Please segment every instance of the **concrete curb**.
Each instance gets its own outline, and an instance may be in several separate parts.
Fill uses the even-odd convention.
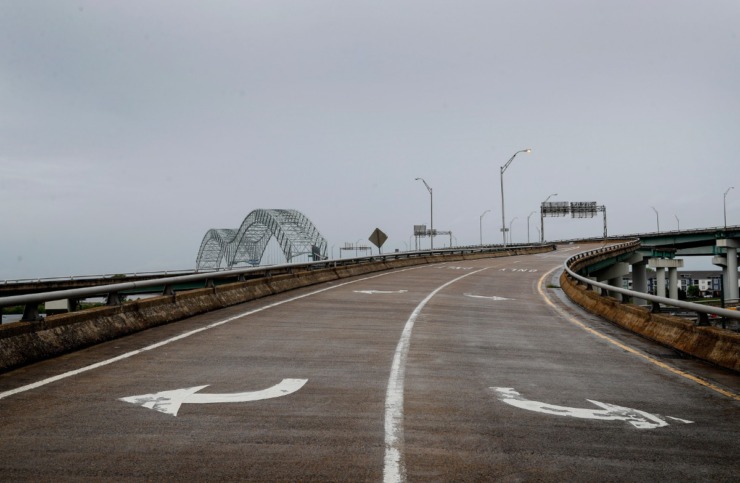
[[[444,255],[401,259],[374,262],[281,275],[193,290],[130,302],[118,306],[102,307],[76,312],[51,316],[40,322],[19,322],[0,325],[0,373],[35,362],[57,356],[153,327],[170,323],[210,311],[317,284],[392,269],[434,263],[541,253],[552,251],[554,246],[544,246],[531,248],[514,248],[506,251],[460,255]]]

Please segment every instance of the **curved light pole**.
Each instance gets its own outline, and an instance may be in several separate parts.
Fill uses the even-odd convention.
[[[501,195],[502,224],[502,228],[503,240],[504,246],[506,246],[506,225],[505,220],[504,197],[504,192],[503,175],[506,170],[518,154],[523,152],[526,153],[531,153],[532,149],[529,148],[515,152],[505,165],[501,166],[500,171]]]
[[[730,187],[725,191],[724,195],[723,206],[724,220],[724,224],[725,230],[727,226],[726,217],[726,199],[728,192],[732,189],[734,189],[734,187]]]
[[[541,223],[540,227],[539,232],[540,243],[544,243],[544,216],[542,212],[542,208],[541,206],[540,213]],[[556,196],[559,194],[555,193],[554,193],[549,195],[548,196],[542,203],[542,204],[547,203],[547,202],[552,196]]]
[[[678,217],[674,214],[675,219],[676,217],[677,225],[677,231],[680,232],[680,221]]]
[[[482,230],[482,220],[485,215],[492,210],[489,210],[491,209],[484,211],[480,216],[480,243],[481,247],[483,245]]]
[[[656,208],[651,206],[656,215],[657,228],[657,232],[660,233],[659,216],[658,211],[655,209]]]
[[[527,220],[527,244],[531,243],[530,242],[530,218],[534,213],[535,215],[536,211],[533,211],[528,215]]]
[[[426,182],[423,178],[419,177],[414,180],[421,180],[424,184],[428,191],[430,195],[430,247],[433,251],[433,239],[434,235],[433,224],[433,193],[432,189]]]
[[[512,241],[512,232],[511,228],[513,223],[519,217],[515,217],[510,221],[509,226],[509,242],[511,245]]]

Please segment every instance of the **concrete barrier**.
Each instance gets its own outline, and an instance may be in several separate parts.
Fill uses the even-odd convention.
[[[600,295],[574,280],[564,271],[560,278],[561,287],[570,299],[585,309],[616,324],[661,344],[725,368],[740,372],[740,334],[713,327],[697,326],[685,319],[663,314],[652,313],[649,309],[630,304],[622,303],[613,298]]]
[[[434,263],[538,253],[553,251],[553,246],[512,249],[500,252],[478,253],[464,255],[446,255],[424,256],[340,266],[280,275],[221,285],[215,287],[190,290],[152,298],[128,302],[118,306],[100,307],[77,312],[55,315],[38,322],[19,322],[0,325],[0,372],[66,353],[153,327],[173,322],[214,310],[254,300],[267,296],[334,280],[397,268]]]

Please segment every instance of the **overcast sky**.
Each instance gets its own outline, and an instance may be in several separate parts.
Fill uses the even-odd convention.
[[[507,220],[515,242],[526,242],[529,213],[531,239],[537,238],[540,202],[555,192],[551,201],[593,201],[606,206],[609,234],[656,231],[658,210],[661,231],[723,225],[723,195],[727,188],[727,223],[740,225],[740,4],[737,0],[513,1],[320,1],[132,1],[0,0],[0,279],[194,268],[200,242],[209,228],[237,228],[248,213],[257,208],[296,208],[310,218],[336,251],[346,242],[365,241],[377,226],[390,236],[383,250],[407,249],[414,224],[429,224],[429,194],[417,177],[423,177],[434,190],[434,228],[452,231],[457,245],[478,244],[482,212],[484,243],[501,242],[500,168],[518,149],[531,148],[532,154],[519,154],[504,175]],[[602,235],[602,216],[589,220],[545,219],[546,239]],[[439,237],[434,246],[449,244],[449,237]]]

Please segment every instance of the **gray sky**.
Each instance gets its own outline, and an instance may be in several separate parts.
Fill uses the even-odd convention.
[[[248,213],[257,208],[293,208],[308,216],[336,250],[346,242],[364,241],[377,226],[390,236],[383,250],[406,249],[414,224],[429,224],[429,194],[416,177],[424,177],[434,190],[435,229],[451,230],[459,245],[478,243],[480,215],[490,208],[483,220],[484,242],[501,242],[500,168],[516,150],[532,147],[532,154],[519,154],[505,174],[506,214],[516,242],[527,241],[527,217],[550,193],[559,193],[551,201],[595,201],[606,207],[610,235],[656,230],[656,207],[661,229],[692,228],[723,225],[723,191],[737,185],[727,196],[727,224],[740,224],[740,1],[722,1],[376,1],[127,1],[0,0],[0,279],[193,268],[201,239],[209,228],[237,228]],[[602,219],[545,219],[547,239],[601,235]],[[539,215],[531,215],[530,237],[536,238]],[[439,237],[434,245],[449,244],[449,237]]]

